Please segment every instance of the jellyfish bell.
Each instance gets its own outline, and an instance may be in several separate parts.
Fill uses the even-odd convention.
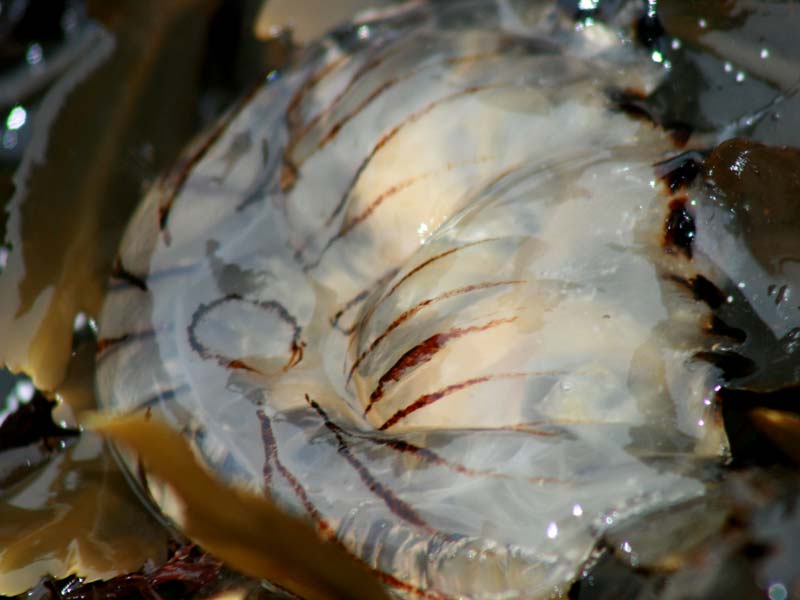
[[[703,463],[724,461],[728,444],[713,398],[722,376],[719,366],[701,357],[726,337],[711,327],[713,305],[696,288],[720,279],[707,235],[722,239],[728,234],[697,219],[696,203],[708,194],[696,174],[670,186],[668,160],[680,153],[670,132],[614,109],[608,89],[654,90],[664,72],[622,35],[600,25],[577,28],[548,3],[479,2],[415,3],[372,15],[313,44],[302,61],[265,85],[228,116],[173,177],[152,188],[127,230],[101,319],[97,383],[104,406],[123,412],[145,410],[185,432],[209,466],[225,479],[252,486],[332,535],[401,596],[482,598],[547,597],[578,577],[602,533],[613,524],[704,494]],[[158,502],[161,491],[145,474],[145,484]]]

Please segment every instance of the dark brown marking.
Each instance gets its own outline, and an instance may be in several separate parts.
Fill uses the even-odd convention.
[[[227,129],[229,124],[238,116],[241,111],[260,88],[260,85],[253,85],[247,93],[236,102],[234,109],[229,111],[197,145],[190,149],[189,153],[178,160],[173,168],[161,182],[159,186],[163,192],[158,211],[158,226],[165,238],[166,243],[170,244],[170,237],[167,230],[169,218],[175,200],[192,171],[199,161],[206,155],[208,151],[220,138]]]
[[[337,233],[329,239],[316,259],[304,267],[306,271],[317,267],[325,254],[333,244],[347,236],[352,230],[365,221],[382,205],[384,201],[422,181],[454,169],[496,160],[495,156],[487,158],[478,158],[460,163],[449,163],[442,170],[425,173],[414,176],[391,186],[382,192],[360,213],[345,222]],[[304,248],[299,251],[302,254]]]
[[[160,330],[150,329],[137,332],[128,333],[115,337],[103,338],[97,339],[95,352],[97,361],[101,361],[105,359],[116,350],[135,342],[152,339],[160,332],[168,331],[172,328],[164,328]]]
[[[290,139],[296,135],[296,131],[302,127],[301,117],[298,113],[305,95],[309,92],[325,78],[349,60],[349,56],[342,54],[332,61],[326,64],[318,71],[310,75],[297,90],[287,106],[286,115],[287,128],[290,133]]]
[[[418,183],[423,180],[431,178],[454,169],[497,160],[496,157],[484,157],[458,163],[448,163],[442,170],[425,173],[409,178],[390,187],[379,194],[362,212],[345,222],[336,238],[340,238],[345,236],[354,228],[368,219],[383,202],[400,192]]]
[[[385,53],[381,54],[362,65],[351,78],[346,85],[336,96],[327,107],[314,116],[305,126],[298,126],[299,131],[293,131],[289,143],[287,154],[291,154],[299,141],[308,134],[311,129],[324,119],[327,119],[333,110],[352,89],[358,81],[373,70],[381,65],[386,59],[398,49],[403,47],[399,44],[395,49],[395,43],[403,41],[404,37],[400,36],[386,43],[383,39],[376,50],[387,50]],[[315,86],[319,81],[314,81]]]
[[[668,251],[675,249],[684,253],[687,258],[691,259],[693,255],[693,250],[692,246],[696,233],[696,229],[693,217],[687,206],[688,202],[688,198],[683,197],[672,201],[669,205],[670,211],[664,226],[664,244]]]
[[[409,279],[430,265],[455,253],[481,244],[495,242],[502,238],[486,238],[486,239],[470,242],[454,248],[452,248],[436,255],[418,264],[407,273],[397,282],[391,288],[381,300],[380,302],[384,301],[388,298],[393,295],[398,288]]]
[[[139,289],[145,292],[149,290],[146,282],[146,278],[132,273],[125,268],[120,257],[115,260],[111,274],[111,278],[116,279]]]
[[[139,278],[143,285],[149,289],[142,291],[148,291],[155,283],[195,271],[196,265],[179,265],[149,272],[146,279],[146,285],[143,279]],[[111,282],[107,291],[114,292],[134,287],[141,289],[140,285],[128,280],[119,279],[116,283]],[[117,278],[116,274],[111,276]],[[139,277],[134,275],[133,277]]]
[[[610,100],[618,110],[623,112],[632,117],[644,120],[652,124],[656,124],[656,121],[646,104],[647,94],[642,90],[630,88],[624,89],[610,89],[607,93]]]
[[[523,280],[509,280],[511,281],[490,282],[479,284],[474,284],[445,292],[439,295],[422,301],[413,307],[407,310],[397,317],[387,328],[384,332],[380,334],[362,354],[358,356],[350,370],[348,377],[348,383],[354,373],[364,359],[394,330],[429,305],[461,295],[477,291],[481,291],[500,287],[518,285],[526,282]]]
[[[719,368],[722,373],[723,378],[728,381],[733,379],[742,378],[752,374],[757,370],[757,365],[750,359],[735,352],[725,351],[705,351],[694,354],[695,359],[707,362]]]
[[[530,377],[531,373],[508,373],[504,374],[488,375],[473,378],[454,384],[445,387],[435,392],[423,395],[408,405],[404,408],[397,411],[379,427],[379,431],[385,431],[418,410],[430,405],[451,394],[476,385],[499,380],[512,379],[518,379]]]
[[[320,533],[327,539],[341,548],[350,556],[386,585],[412,593],[416,596],[430,600],[445,600],[445,597],[438,593],[415,587],[406,582],[366,564],[354,554],[336,538],[334,530],[312,502],[303,486],[285,466],[280,460],[276,442],[269,418],[263,411],[258,411],[258,416],[261,422],[262,437],[265,448],[265,465],[264,469],[265,483],[270,484],[272,480],[272,470],[270,465],[274,464],[276,469],[289,484]]]
[[[692,128],[684,123],[672,122],[664,122],[649,103],[650,99],[643,90],[630,88],[624,89],[613,88],[606,91],[608,97],[614,108],[634,118],[638,118],[656,126],[660,126],[669,133],[674,145],[678,148],[683,148],[691,137]]]
[[[487,238],[485,239],[467,243],[461,246],[449,249],[423,261],[414,267],[397,282],[395,283],[387,293],[371,306],[362,319],[362,322],[367,322],[372,316],[380,305],[384,302],[404,283],[416,274],[432,264],[453,254],[462,250],[467,249],[480,244],[498,241],[503,238]]]
[[[348,186],[331,215],[327,218],[326,226],[330,226],[345,206],[348,198],[363,173],[377,154],[383,148],[402,131],[404,127],[417,121],[437,108],[447,103],[469,95],[493,89],[500,89],[508,84],[491,84],[493,85],[472,86],[437,99],[407,117],[382,136],[358,167]]]
[[[101,354],[109,348],[113,346],[127,342],[129,339],[131,334],[124,334],[118,337],[108,338],[101,338],[97,340],[96,345],[96,354]]]
[[[346,329],[340,329],[339,322],[345,313],[357,306],[367,298],[373,290],[380,288],[393,278],[398,272],[398,268],[393,268],[388,271],[368,288],[363,290],[344,304],[336,313],[331,320],[331,326],[348,335],[352,334],[352,328]]]
[[[187,384],[184,384],[175,388],[163,391],[155,394],[138,403],[138,405],[130,412],[133,413],[143,410],[148,413],[152,408],[161,403],[168,402],[175,399],[180,396],[191,391],[191,386]]]
[[[747,338],[747,335],[745,331],[739,328],[728,325],[726,322],[716,315],[712,315],[709,322],[708,327],[709,332],[713,334],[726,337],[740,344],[745,342]]]
[[[389,487],[375,479],[364,464],[353,455],[339,426],[332,422],[327,414],[317,402],[313,400],[306,394],[305,398],[309,405],[318,413],[326,427],[335,436],[337,443],[337,451],[348,463],[354,469],[365,486],[382,501],[392,513],[409,523],[425,530],[429,533],[436,533],[411,506],[398,497]]]
[[[205,316],[223,304],[229,302],[243,302],[266,311],[274,312],[285,323],[292,329],[292,339],[290,345],[291,355],[283,370],[287,370],[294,367],[302,360],[305,344],[300,341],[301,329],[293,315],[277,300],[261,301],[247,299],[238,294],[231,294],[220,298],[208,304],[201,304],[194,312],[187,330],[188,341],[192,349],[204,360],[214,360],[221,366],[231,369],[240,369],[255,372],[259,372],[240,360],[234,359],[212,352],[199,341],[196,334],[196,329]]]
[[[658,163],[654,166],[656,174],[665,184],[672,194],[691,185],[696,178],[702,171],[704,167],[704,158],[699,152],[693,151],[688,151],[662,162]]]
[[[280,178],[279,185],[280,183],[281,190],[285,192],[294,186],[298,177],[298,170],[294,163],[285,155],[284,156],[282,163]]]
[[[409,350],[381,377],[376,387],[371,394],[368,404],[364,412],[365,416],[369,413],[373,406],[382,399],[386,384],[393,381],[398,382],[409,371],[432,360],[436,353],[452,340],[474,333],[485,331],[504,324],[509,324],[516,321],[516,317],[501,319],[497,319],[481,325],[463,328],[453,328],[445,332],[433,335]]]
[[[319,512],[301,484],[280,460],[276,441],[269,417],[260,409],[257,414],[261,424],[261,432],[265,450],[265,456],[264,477],[267,488],[272,484],[272,464],[288,483],[317,527],[318,531],[325,537],[329,539],[334,539],[335,533],[329,524]]]
[[[393,77],[383,83],[374,90],[353,110],[345,115],[330,128],[322,138],[318,144],[316,150],[320,150],[338,135],[341,130],[345,126],[371,103],[390,89],[402,81],[407,80],[425,70],[439,65],[450,66],[473,63],[479,61],[497,57],[498,53],[495,51],[491,52],[447,59],[438,64],[436,63],[428,63],[419,68],[411,70],[401,77]]]
[[[475,469],[449,460],[444,458],[434,451],[396,438],[380,437],[368,433],[348,431],[333,423],[344,435],[352,439],[364,440],[373,444],[386,447],[400,453],[412,455],[423,463],[449,469],[466,476],[475,477],[484,477],[502,480],[513,480],[518,478],[509,474],[487,469]],[[533,484],[552,483],[569,486],[570,482],[556,478],[531,476],[521,478]],[[551,431],[524,429],[525,432],[544,437],[558,437],[558,433]],[[499,429],[516,430],[522,430],[514,427],[505,427]]]
[[[702,301],[712,309],[716,309],[723,305],[726,301],[726,297],[720,289],[712,282],[703,276],[699,275],[690,280],[675,275],[667,277],[672,281],[686,288],[692,293],[695,300]]]

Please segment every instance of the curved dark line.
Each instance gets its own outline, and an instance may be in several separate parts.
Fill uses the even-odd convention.
[[[404,127],[417,121],[437,108],[447,103],[468,95],[493,89],[500,89],[509,85],[508,83],[487,85],[471,86],[437,99],[407,117],[382,136],[358,167],[347,188],[340,199],[332,214],[328,217],[325,226],[330,226],[343,209],[349,196],[363,173],[377,153],[401,132]]]
[[[190,273],[196,269],[196,265],[179,265],[149,272],[146,276],[142,276],[125,271],[123,272],[112,272],[111,278],[119,281],[110,283],[107,289],[108,292],[116,292],[134,287],[143,291],[150,291],[149,288],[160,281]]]
[[[131,414],[144,410],[149,410],[151,409],[160,403],[171,401],[184,394],[191,391],[191,387],[188,383],[162,392],[157,393],[141,402],[128,413]]]
[[[349,372],[347,381],[349,382],[356,370],[367,356],[393,331],[403,323],[412,317],[424,308],[434,303],[442,301],[463,294],[499,287],[517,285],[526,282],[523,280],[508,280],[510,281],[491,282],[476,284],[450,290],[439,295],[422,301],[413,307],[407,310],[400,315],[371,343],[369,347],[356,358]],[[365,319],[362,323],[366,323]]]
[[[148,286],[146,281],[147,277],[134,274],[126,269],[123,264],[121,257],[118,256],[115,261],[110,276],[112,279],[116,279],[120,282],[136,288],[147,293],[148,289]],[[113,284],[110,284],[108,289],[112,289]]]
[[[498,380],[515,379],[525,378],[537,375],[539,373],[529,373],[522,372],[518,373],[510,373],[490,375],[472,378],[458,383],[449,385],[437,391],[421,396],[404,408],[397,411],[379,427],[379,431],[385,431],[418,410],[430,405],[451,394],[466,388],[481,384]]]
[[[377,385],[370,395],[368,403],[364,411],[365,417],[375,405],[382,400],[386,384],[393,381],[398,383],[407,373],[432,360],[436,354],[452,340],[472,334],[482,332],[501,325],[513,323],[518,317],[512,317],[503,319],[496,319],[483,324],[465,328],[455,327],[445,332],[435,334],[410,349],[397,360],[392,367],[381,376]]]
[[[341,429],[331,421],[327,414],[317,402],[313,400],[306,393],[305,398],[307,402],[318,414],[326,427],[336,438],[338,452],[356,472],[364,485],[385,504],[388,509],[398,517],[411,524],[421,528],[430,534],[434,534],[436,530],[426,523],[422,518],[411,506],[401,499],[387,486],[376,479],[362,462],[354,456],[345,440]]]
[[[369,320],[377,309],[405,282],[416,274],[437,261],[465,249],[485,243],[491,243],[505,238],[487,238],[485,239],[468,243],[445,251],[425,260],[414,267],[392,286],[388,292],[372,305],[364,316],[363,321],[365,322]]]
[[[123,334],[119,336],[113,337],[99,338],[96,343],[95,352],[96,360],[96,364],[99,364],[118,350],[132,343],[152,339],[158,334],[172,331],[172,327],[157,329],[149,329],[137,332]]]
[[[233,108],[222,117],[200,144],[193,149],[190,154],[179,159],[159,185],[166,192],[160,199],[158,210],[158,227],[164,236],[166,245],[171,243],[171,238],[167,230],[169,218],[176,198],[181,191],[186,181],[196,165],[223,134],[232,122],[248,104],[250,100],[261,88],[260,83],[254,85],[240,98],[236,102]]]
[[[395,51],[399,49],[399,43],[408,38],[400,36],[394,38],[380,40],[385,45],[379,46],[376,50],[385,52],[372,59],[358,69],[345,86],[327,106],[300,128],[297,122],[296,116],[292,113],[292,118],[295,123],[295,128],[292,132],[287,147],[286,156],[291,155],[298,144],[323,118],[329,115],[332,111],[351,90],[358,81],[385,61]],[[319,83],[321,78],[315,81],[306,89],[302,91],[301,97],[296,101],[293,98],[291,112],[295,113],[298,108],[303,96]],[[344,56],[336,60],[341,60]]]
[[[271,465],[274,464],[276,469],[289,484],[309,515],[315,523],[319,531],[329,539],[335,539],[335,533],[332,528],[320,513],[307,494],[304,488],[289,470],[283,464],[279,459],[277,445],[270,419],[263,410],[258,410],[257,415],[261,424],[261,432],[265,450],[264,480],[268,490],[272,483],[272,472]]]
[[[302,127],[301,118],[298,114],[299,108],[305,96],[324,79],[338,68],[347,62],[351,56],[342,54],[321,67],[318,71],[311,73],[307,79],[303,82],[294,94],[287,106],[286,113],[286,122],[290,140],[294,138],[297,134],[297,130]]]
[[[306,160],[321,150],[338,135],[341,130],[345,127],[361,112],[386,92],[402,82],[406,81],[432,67],[453,66],[472,63],[497,57],[501,54],[496,51],[458,57],[447,58],[437,63],[428,63],[416,69],[409,70],[405,75],[391,78],[385,81],[375,89],[352,110],[343,116],[328,129],[311,152],[299,162],[293,160],[293,164],[302,167]],[[321,121],[323,116],[329,115],[359,77],[358,74],[350,83],[345,91],[341,94],[321,113],[317,117],[316,122],[311,123],[299,136],[297,141],[303,138],[317,122]],[[386,59],[384,58],[370,68],[376,67]],[[290,150],[294,150],[294,145]]]
[[[343,329],[339,326],[339,322],[346,312],[352,309],[369,297],[370,293],[374,290],[384,285],[394,277],[398,272],[399,268],[393,268],[388,271],[377,280],[369,287],[363,290],[344,304],[334,315],[331,319],[331,326],[346,335],[352,334],[352,328],[347,330]]]
[[[374,576],[388,586],[408,592],[428,600],[445,600],[444,596],[435,592],[416,587],[390,574],[368,565],[348,548],[336,537],[332,527],[320,513],[301,484],[280,460],[276,441],[269,418],[263,411],[259,410],[257,414],[261,422],[265,451],[265,465],[264,470],[265,476],[269,473],[269,480],[265,479],[265,483],[271,484],[272,471],[268,464],[274,464],[276,469],[288,483],[321,534],[339,547],[357,562],[362,565]]]
[[[230,294],[207,304],[201,304],[195,311],[187,328],[187,334],[190,347],[204,360],[214,360],[221,366],[225,368],[246,370],[253,372],[258,371],[242,361],[212,352],[199,341],[196,334],[196,328],[204,317],[221,305],[228,302],[244,302],[263,310],[275,312],[282,321],[290,326],[293,331],[290,349],[291,353],[290,359],[284,367],[285,371],[295,366],[302,360],[305,344],[300,341],[301,329],[295,317],[277,300],[261,301],[247,299],[238,294]]]
[[[378,437],[365,433],[348,431],[333,423],[342,434],[352,439],[363,440],[373,444],[383,446],[400,453],[412,455],[424,463],[452,470],[460,474],[472,477],[484,477],[501,480],[512,481],[518,479],[523,479],[533,484],[550,483],[554,484],[567,485],[571,483],[557,478],[547,477],[518,477],[508,474],[486,469],[476,469],[446,459],[434,451],[396,438]],[[552,432],[535,432],[544,437],[555,437],[559,434]]]
[[[427,179],[449,172],[454,169],[466,167],[486,162],[497,161],[497,157],[480,157],[458,163],[448,163],[440,170],[423,173],[409,178],[393,185],[382,192],[359,214],[345,222],[337,233],[329,239],[313,261],[304,265],[304,271],[309,271],[319,266],[328,250],[338,241],[345,238],[350,232],[369,218],[382,205],[384,201],[401,192]],[[307,248],[303,247],[298,251],[302,254]]]

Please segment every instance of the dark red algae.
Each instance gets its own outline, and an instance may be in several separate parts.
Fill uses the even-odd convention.
[[[24,595],[26,600],[133,600],[137,599],[156,600],[175,600],[190,597],[203,597],[203,588],[211,588],[219,579],[223,571],[222,563],[193,545],[183,545],[177,542],[171,542],[168,562],[159,566],[147,565],[138,572],[121,575],[110,580],[87,583],[75,576],[60,580],[46,579],[35,588]]]

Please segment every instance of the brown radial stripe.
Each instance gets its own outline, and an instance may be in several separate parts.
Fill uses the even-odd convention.
[[[500,89],[508,85],[507,83],[470,86],[437,99],[407,117],[382,136],[358,167],[350,183],[340,199],[332,214],[327,219],[326,226],[330,226],[343,209],[349,196],[363,173],[377,153],[393,139],[408,125],[417,121],[437,108],[447,103],[466,96],[493,89]]]
[[[362,302],[376,289],[384,285],[394,277],[398,272],[399,268],[393,268],[388,271],[371,285],[370,287],[363,290],[344,304],[335,314],[330,320],[332,327],[347,335],[352,334],[352,328],[347,330],[339,328],[339,322],[346,312],[351,310]]]
[[[298,125],[295,131],[293,131],[287,148],[287,155],[292,154],[300,140],[304,138],[309,132],[315,126],[325,118],[327,118],[333,110],[340,102],[344,96],[348,94],[357,81],[384,62],[391,52],[372,59],[360,68],[351,78],[343,90],[338,93],[331,103],[303,125]],[[307,89],[304,93],[308,93]]]
[[[146,277],[134,274],[126,269],[123,264],[121,257],[118,256],[115,261],[110,276],[112,279],[116,279],[120,282],[132,287],[138,288],[139,290],[147,292],[148,288],[146,281]],[[109,287],[110,289],[113,285],[112,283]]]
[[[261,301],[247,299],[238,294],[231,294],[219,298],[208,304],[201,304],[194,312],[187,328],[187,335],[190,346],[203,360],[214,360],[222,367],[232,369],[239,369],[254,372],[259,372],[240,360],[231,358],[211,351],[201,343],[196,334],[196,330],[202,319],[208,314],[223,304],[230,302],[243,302],[266,311],[275,312],[281,320],[292,328],[293,332],[290,348],[291,356],[283,370],[287,370],[295,366],[302,360],[305,344],[300,341],[301,329],[294,316],[277,300]]]
[[[345,222],[337,233],[329,239],[314,261],[305,265],[303,270],[308,271],[319,266],[325,254],[333,244],[347,236],[352,230],[365,221],[382,205],[384,201],[422,181],[450,171],[454,169],[497,160],[496,157],[482,157],[459,163],[449,163],[442,169],[416,175],[391,186],[382,192],[359,214]],[[305,246],[298,251],[302,254],[306,250]]]
[[[550,477],[518,477],[508,474],[486,469],[476,469],[446,459],[434,451],[396,438],[379,437],[361,432],[352,432],[342,429],[339,425],[332,423],[342,434],[348,437],[366,441],[373,444],[383,446],[404,454],[411,454],[422,462],[452,470],[460,474],[472,477],[484,477],[501,480],[512,481],[516,479],[523,479],[534,484],[541,484],[548,483],[568,485],[572,482]],[[554,437],[558,434],[549,432],[541,434],[546,437]]]
[[[398,517],[411,524],[421,528],[429,534],[436,533],[411,506],[397,496],[389,487],[375,479],[366,466],[353,455],[339,427],[330,420],[327,414],[317,402],[313,400],[306,393],[305,398],[308,403],[318,414],[326,427],[336,438],[338,452],[356,472],[361,480],[368,489],[383,502],[390,511]]]
[[[391,78],[374,90],[353,110],[345,115],[332,125],[318,143],[312,154],[324,148],[330,141],[334,139],[345,126],[371,103],[396,85],[432,67],[441,66],[453,66],[472,63],[497,57],[501,54],[496,51],[447,59],[437,63],[430,63],[408,72],[404,75]],[[333,108],[333,104],[329,109]]]
[[[98,363],[106,358],[116,350],[128,344],[149,339],[153,339],[159,333],[171,331],[172,327],[168,327],[157,330],[153,328],[137,332],[128,333],[114,337],[101,338],[97,340],[95,352]]]
[[[446,597],[436,592],[422,589],[414,586],[392,575],[368,565],[348,548],[336,537],[332,527],[318,510],[302,485],[279,459],[277,444],[269,419],[263,411],[257,411],[262,427],[262,436],[265,448],[265,463],[264,472],[267,485],[271,484],[272,470],[269,464],[274,464],[276,469],[289,484],[320,533],[332,543],[337,545],[383,583],[393,588],[405,591],[427,600],[446,600]]]
[[[170,214],[176,198],[197,163],[205,156],[208,151],[227,129],[230,124],[241,112],[261,87],[260,84],[251,87],[236,103],[233,109],[226,113],[223,118],[219,120],[212,130],[191,150],[189,154],[179,158],[176,164],[158,186],[165,192],[159,203],[158,214],[158,228],[165,237],[166,243],[170,243],[170,234],[166,231]]]
[[[390,288],[390,290],[376,302],[372,306],[364,316],[363,321],[365,322],[369,320],[380,305],[387,299],[405,282],[416,274],[432,264],[457,252],[480,244],[498,241],[503,238],[486,238],[486,239],[470,242],[454,248],[449,249],[429,258],[415,266]]]
[[[298,113],[305,95],[308,93],[326,77],[345,63],[350,57],[344,54],[342,54],[324,65],[317,72],[311,73],[309,77],[301,84],[292,97],[287,106],[285,119],[290,140],[296,135],[297,130],[303,127],[302,118]]]
[[[319,512],[300,483],[282,463],[279,458],[277,444],[269,417],[260,409],[257,414],[261,424],[261,432],[265,450],[264,480],[268,490],[272,483],[272,464],[289,484],[309,515],[315,523],[319,532],[329,539],[335,539],[335,533],[333,529]]]
[[[409,371],[432,360],[436,353],[452,340],[474,333],[482,332],[498,326],[516,321],[516,317],[501,319],[496,319],[484,324],[464,328],[456,327],[444,332],[433,335],[409,350],[381,377],[376,387],[371,394],[368,404],[364,412],[365,416],[369,413],[373,406],[383,398],[386,384],[393,381],[398,382]]]
[[[184,394],[191,391],[191,386],[187,384],[183,384],[183,385],[157,393],[139,402],[135,408],[130,411],[130,413],[135,413],[144,410],[149,413],[152,408],[158,404],[171,401]]]
[[[385,431],[407,417],[414,412],[436,402],[442,398],[466,388],[485,383],[499,380],[516,379],[526,378],[536,374],[520,372],[522,373],[509,373],[483,376],[473,378],[454,384],[445,387],[435,392],[423,395],[408,405],[404,408],[397,411],[379,427],[379,431]]]
[[[449,163],[442,169],[418,175],[396,184],[381,193],[359,214],[345,222],[336,238],[345,237],[351,230],[369,218],[373,213],[385,200],[423,180],[431,178],[456,169],[475,165],[483,163],[496,161],[497,157],[492,156],[490,157],[480,157],[458,163]]]
[[[118,281],[110,283],[107,289],[110,293],[134,287],[143,291],[149,291],[149,287],[154,283],[189,273],[196,269],[196,265],[178,265],[149,272],[146,276],[137,275],[126,270],[120,265],[119,269],[115,268],[110,277]]]
[[[474,284],[459,288],[447,291],[439,295],[422,301],[413,307],[407,310],[400,315],[370,344],[369,348],[360,354],[354,362],[348,374],[348,383],[356,370],[367,356],[394,330],[429,305],[461,295],[477,291],[481,291],[494,288],[517,285],[525,282],[525,280],[508,280],[510,281],[489,282],[478,284]]]

